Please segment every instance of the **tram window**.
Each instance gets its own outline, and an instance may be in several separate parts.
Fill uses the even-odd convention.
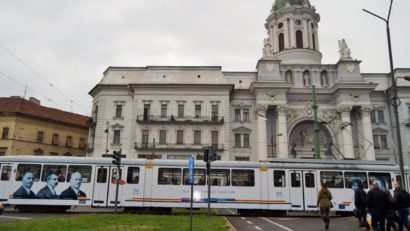
[[[130,184],[137,184],[139,183],[140,173],[140,168],[138,167],[128,167],[127,178],[127,183]]]
[[[305,187],[308,188],[314,188],[315,186],[315,177],[314,173],[305,173]]]
[[[344,187],[343,178],[343,174],[342,172],[326,171],[322,171],[320,174],[320,176],[321,182],[326,183],[329,188],[342,188]]]
[[[58,182],[64,182],[66,177],[67,167],[68,166],[62,165],[44,165],[43,168],[41,179],[42,182],[46,182],[47,181],[47,177],[51,174],[53,174],[57,175],[58,179]]]
[[[196,169],[195,167],[194,172],[194,185],[205,185],[206,182],[205,169]],[[184,178],[183,184],[186,185],[190,185],[188,182],[189,174],[189,170],[188,168],[184,168],[183,171],[183,180]]]
[[[211,169],[210,175],[211,181],[211,185],[216,186],[229,186],[230,184],[230,171],[227,169]]]
[[[17,168],[16,177],[16,181],[21,181],[23,178],[25,174],[29,173],[33,174],[33,181],[38,182],[40,178],[41,169],[41,165],[37,164],[19,164]]]
[[[97,183],[106,183],[107,181],[107,169],[105,168],[98,168],[97,171]]]
[[[159,168],[158,176],[158,184],[161,185],[180,185],[181,183],[181,169],[179,168]]]
[[[232,172],[232,186],[255,186],[255,182],[254,178],[255,178],[254,170],[247,170],[233,169]]]
[[[112,183],[116,183],[115,182],[117,176],[117,173],[118,169],[116,168],[112,168],[111,181]],[[122,169],[120,169],[119,175],[119,179],[122,179]]]
[[[392,185],[390,173],[373,172],[369,172],[368,176],[369,178],[369,184],[372,185],[372,184],[376,179],[377,181],[378,179],[380,188],[383,188],[392,189]]]
[[[366,190],[368,188],[367,175],[365,172],[346,172],[344,173],[345,179],[345,188],[352,188],[353,184],[356,183],[361,183]]]
[[[285,171],[279,170],[275,171],[274,172],[274,187],[286,187],[285,175]]]
[[[11,166],[3,166],[1,174],[1,181],[6,181],[10,180],[11,174]]]
[[[67,182],[69,182],[70,181],[71,175],[72,174],[76,172],[79,172],[81,175],[83,181],[81,182],[84,183],[90,183],[91,175],[92,171],[92,167],[91,166],[77,165],[71,165],[68,167]]]
[[[300,173],[293,172],[292,174],[291,172],[291,187],[299,187],[301,186],[301,182]]]

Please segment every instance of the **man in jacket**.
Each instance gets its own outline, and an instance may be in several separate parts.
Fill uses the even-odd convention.
[[[407,193],[403,188],[402,190],[401,185],[400,183],[396,181],[394,184],[394,189],[395,187],[394,194],[394,200],[396,204],[400,217],[401,218],[399,224],[399,231],[401,231],[403,230],[403,226],[407,228],[408,231],[410,231],[410,226],[408,217],[409,215],[409,210],[406,205],[405,199],[403,198]]]
[[[365,193],[363,185],[360,181],[360,183],[358,183],[358,187],[355,191],[355,205],[357,212],[357,219],[358,217],[360,227],[365,227],[369,229],[370,228],[368,223],[367,220],[367,214],[366,210],[367,206],[366,191]]]
[[[376,179],[372,184],[372,189],[368,192],[367,197],[368,209],[371,215],[372,219],[372,226],[375,231],[385,231],[385,221],[390,204],[390,200],[387,194],[379,188],[379,183]]]

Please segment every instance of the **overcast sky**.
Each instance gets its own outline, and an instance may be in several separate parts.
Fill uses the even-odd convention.
[[[257,61],[261,56],[263,40],[267,36],[264,26],[265,20],[269,14],[274,0],[208,0],[204,1],[186,0],[78,0],[66,1],[44,0],[0,0],[0,98],[15,95],[23,96],[27,84],[28,90],[25,97],[33,96],[41,100],[44,105],[88,115],[91,110],[91,98],[87,93],[101,80],[103,71],[109,66],[185,65],[207,65],[222,66],[223,71],[254,71]],[[367,73],[381,72],[386,74],[389,69],[385,22],[365,13],[360,9],[365,8],[384,17],[388,14],[389,0],[311,0],[321,17],[319,25],[319,40],[324,64],[335,64],[339,58],[338,49],[338,40],[344,37],[352,52],[352,57],[362,60],[361,71]],[[410,34],[409,25],[410,0],[396,0],[393,6],[391,21],[391,32],[395,67],[410,68]]]

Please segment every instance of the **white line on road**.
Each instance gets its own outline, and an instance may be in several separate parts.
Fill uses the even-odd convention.
[[[241,219],[245,220],[246,218],[245,217],[241,217]]]
[[[251,221],[247,221],[248,224],[252,225],[253,223]]]
[[[281,228],[288,231],[295,231],[289,228],[279,224],[268,219],[263,217],[260,218],[262,219]]]
[[[259,226],[255,226],[254,225],[255,229],[260,230],[262,230]]]
[[[1,215],[0,218],[7,218],[12,219],[25,220],[29,220],[33,218],[23,217],[19,217],[11,216],[7,216]]]

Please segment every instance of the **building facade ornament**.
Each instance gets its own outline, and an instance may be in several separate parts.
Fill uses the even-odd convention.
[[[267,92],[266,93],[267,96],[269,96],[269,98],[272,102],[278,94],[278,92],[273,89],[272,89]]]
[[[343,37],[343,39],[338,41],[339,49],[340,58],[341,60],[348,59],[352,59],[351,54],[351,52],[346,43],[345,39]]]

